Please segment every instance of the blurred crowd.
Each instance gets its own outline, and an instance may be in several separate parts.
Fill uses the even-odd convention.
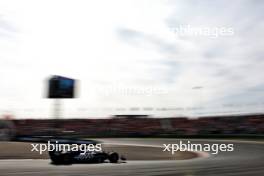
[[[17,136],[30,135],[52,135],[56,129],[67,135],[78,135],[90,137],[129,137],[152,136],[167,136],[196,135],[264,135],[264,115],[250,115],[205,117],[193,119],[183,117],[171,118],[153,118],[146,116],[127,116],[115,116],[109,119],[59,119],[61,120],[49,119],[35,120],[31,119],[21,120],[12,120],[15,128],[15,133]]]

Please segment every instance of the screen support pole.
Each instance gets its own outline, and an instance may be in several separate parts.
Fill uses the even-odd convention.
[[[61,99],[55,98],[54,101],[54,119],[58,120],[59,119],[61,118]]]
[[[55,121],[54,128],[55,135],[59,135],[60,134],[62,129],[60,129],[61,125],[60,124],[61,115],[62,109],[61,111],[62,103],[62,102],[60,98],[55,98],[54,100],[53,113]]]

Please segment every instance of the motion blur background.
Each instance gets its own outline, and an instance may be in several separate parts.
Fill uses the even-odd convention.
[[[263,75],[264,61],[263,57],[264,1],[258,0],[205,0],[201,1],[191,0],[78,0],[0,0],[0,141],[0,175],[145,175],[211,175],[264,175],[263,155],[264,119],[264,82]],[[31,152],[30,143],[47,142],[46,140],[65,137],[75,140],[95,138],[112,150],[125,154],[128,158],[127,163],[118,164],[104,163],[100,165],[78,165],[57,167],[50,164],[47,152],[42,155]],[[174,156],[161,151],[164,143],[170,144],[179,143],[179,138],[192,143],[209,144],[234,143],[234,152],[223,152],[213,156],[202,152],[177,152]],[[77,79],[76,98],[59,100],[47,98],[48,79],[53,75]],[[215,140],[219,138],[226,140]]]
[[[22,1],[13,0],[9,1],[0,1],[0,78],[1,82],[0,101],[0,114],[10,122],[4,122],[2,126],[11,126],[15,128],[13,135],[28,135],[32,132],[39,135],[47,135],[54,125],[53,100],[45,98],[47,87],[46,78],[54,74],[68,76],[79,79],[78,98],[62,101],[60,127],[64,131],[70,131],[76,134],[86,134],[90,136],[101,136],[105,134],[110,136],[157,135],[173,135],[224,134],[263,135],[263,129],[264,95],[262,74],[264,65],[262,48],[263,44],[262,39],[264,26],[262,9],[264,4],[260,1],[197,1],[147,1],[121,1],[117,0],[109,1],[38,1],[28,0]]]

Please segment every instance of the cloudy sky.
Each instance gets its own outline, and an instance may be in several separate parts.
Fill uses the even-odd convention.
[[[164,0],[160,1],[144,0],[75,0],[0,0],[0,114],[14,114],[16,118],[45,118],[52,117],[53,100],[45,98],[46,88],[46,79],[51,75],[60,75],[75,78],[80,80],[78,98],[62,101],[63,117],[103,117],[114,114],[127,114],[131,113],[150,114],[157,116],[177,116],[181,115],[196,116],[212,114],[245,113],[256,113],[264,111],[264,81],[262,77],[264,66],[263,53],[264,9],[264,2],[259,0],[206,0],[202,1],[188,0]],[[220,30],[230,31],[224,34]],[[180,34],[179,29],[186,29]]]

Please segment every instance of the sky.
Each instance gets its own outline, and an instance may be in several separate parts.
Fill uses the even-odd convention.
[[[47,80],[51,75],[60,75],[78,79],[78,97],[74,99],[61,100],[61,117],[68,118],[96,118],[119,114],[148,114],[158,117],[166,117],[185,116],[194,117],[208,115],[252,113],[260,113],[264,111],[264,82],[262,75],[264,66],[263,49],[264,14],[262,13],[264,2],[259,0],[206,0],[202,1],[188,0],[159,0],[155,1],[147,0],[44,0],[0,0],[0,114],[12,114],[16,118],[54,118],[53,112],[55,100],[46,98]]]

